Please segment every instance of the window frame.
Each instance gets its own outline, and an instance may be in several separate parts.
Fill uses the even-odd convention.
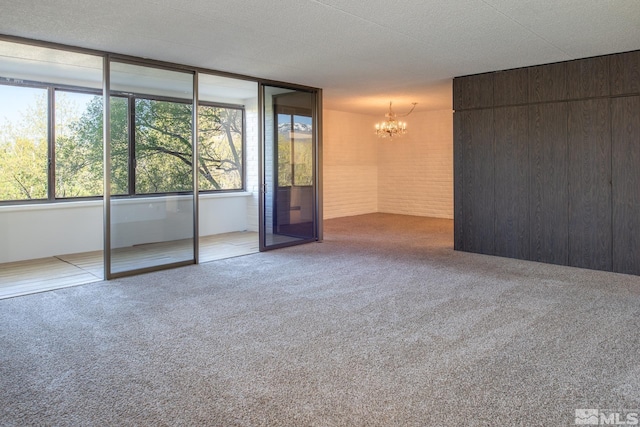
[[[49,196],[48,201],[67,201],[90,200],[101,199],[102,195],[67,197],[58,197],[56,193],[56,134],[55,130],[56,124],[56,93],[57,91],[98,96],[103,97],[102,90],[84,88],[75,86],[59,85],[52,85],[49,90],[48,117],[50,129],[49,134],[49,178],[48,189]]]
[[[98,89],[87,88],[79,86],[50,83],[28,80],[0,77],[0,86],[25,87],[39,89],[43,89],[47,91],[47,98],[46,102],[47,108],[46,114],[47,118],[46,128],[47,132],[47,195],[45,198],[33,199],[0,200],[0,206],[5,205],[30,204],[51,203],[68,201],[91,200],[102,199],[102,196],[56,197],[55,167],[56,163],[56,138],[55,95],[56,91],[69,92],[102,96],[102,91]]]
[[[236,104],[222,103],[207,101],[200,101],[198,103],[198,107],[203,106],[208,107],[229,109],[238,110],[241,114],[241,148],[242,152],[240,158],[240,171],[239,173],[241,181],[240,188],[232,189],[223,189],[199,190],[198,192],[203,194],[212,193],[223,193],[242,192],[246,191],[246,110],[244,105]]]
[[[68,85],[10,78],[0,77],[0,86],[26,87],[47,90],[47,113],[47,197],[39,199],[0,200],[0,206],[10,205],[58,203],[97,200],[103,200],[103,195],[92,196],[56,197],[56,119],[55,115],[56,107],[56,91],[93,95],[103,97],[103,90],[72,85]],[[160,192],[156,193],[135,193],[135,99],[141,99],[165,102],[172,102],[190,104],[188,100],[178,98],[118,91],[111,91],[110,97],[119,97],[127,99],[128,105],[128,121],[127,126],[128,150],[127,169],[128,183],[127,194],[113,194],[115,198],[161,197],[170,194],[189,194],[193,191]],[[239,188],[198,190],[198,194],[238,193],[246,191],[246,109],[244,105],[204,101],[199,101],[198,106],[239,110],[241,117],[241,137],[240,176],[241,184]]]

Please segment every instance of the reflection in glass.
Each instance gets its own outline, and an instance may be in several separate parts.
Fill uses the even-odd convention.
[[[112,178],[110,211],[111,274],[139,271],[190,262],[194,262],[194,228],[193,159],[192,132],[193,74],[114,62],[111,66],[111,117],[112,129],[111,148]],[[128,151],[134,153],[129,158],[128,170],[124,166],[124,124],[113,127],[115,123],[125,122],[121,115],[126,106],[128,110]],[[125,192],[124,176],[131,187],[128,196],[117,196]]]
[[[102,57],[98,56],[50,48],[0,40],[0,77],[10,82],[36,82],[95,89],[100,90],[102,86]]]
[[[176,102],[147,99],[135,99],[135,193],[140,194],[148,194],[192,191],[193,187],[192,160],[193,155],[192,138],[192,105],[184,102]]]
[[[129,194],[129,100],[127,97],[115,96],[110,97],[111,129],[111,195],[125,195]]]
[[[315,106],[315,97],[314,93],[273,87],[264,87],[265,158],[264,179],[266,186],[266,192],[264,196],[264,246],[269,247],[316,239],[315,178],[314,174],[315,160],[313,118]]]
[[[56,198],[101,196],[103,191],[103,171],[102,166],[103,160],[102,137],[102,96],[98,95],[57,90],[55,94],[55,168]]]

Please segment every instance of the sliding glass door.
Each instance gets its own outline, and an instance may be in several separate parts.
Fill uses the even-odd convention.
[[[261,208],[261,249],[263,250],[318,240],[317,153],[317,121],[316,92],[263,85],[261,91],[263,118],[263,163]]]
[[[164,69],[123,62],[112,61],[108,64],[109,78],[105,84],[109,97],[106,117],[111,126],[104,133],[109,148],[105,151],[105,166],[111,171],[106,175],[105,206],[106,229],[105,242],[108,278],[194,263],[197,251],[195,217],[196,210],[194,164],[194,136],[197,127],[194,118],[194,73]]]

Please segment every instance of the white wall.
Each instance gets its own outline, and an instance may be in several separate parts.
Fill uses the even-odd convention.
[[[103,228],[102,201],[85,201],[38,205],[0,206],[0,263],[39,258],[55,255],[102,250],[102,232]]]
[[[246,122],[245,135],[246,140],[245,153],[245,188],[251,193],[251,197],[246,199],[247,222],[247,230],[258,233],[259,213],[259,134],[258,111],[257,98],[245,100],[245,118]]]
[[[103,201],[79,201],[48,204],[5,206],[0,207],[0,263],[99,250],[103,250]],[[115,210],[113,220],[120,223],[114,230],[114,247],[184,238],[192,232],[191,222],[182,220],[192,216],[192,200],[188,197],[172,196],[169,203],[160,203],[160,198],[146,198],[124,199],[122,209]],[[248,219],[258,215],[247,212],[248,201],[254,197],[250,192],[207,194],[200,197],[200,236],[237,231],[248,230]]]
[[[453,218],[453,112],[448,110],[413,113],[405,119],[408,123],[408,133],[400,138],[388,139],[375,137],[372,126],[383,118],[383,110],[379,116],[363,115],[330,110],[323,110],[324,162],[323,166],[324,182],[323,202],[325,219],[378,212],[446,218]]]
[[[374,133],[374,127],[375,119],[370,116],[324,109],[323,114],[323,214],[325,219],[378,212],[378,159],[377,146],[378,142]]]
[[[406,135],[396,139],[378,139],[378,212],[445,218],[453,218],[453,111],[447,110],[413,113],[407,117],[408,131]]]
[[[243,231],[250,230],[249,222],[254,220],[257,216],[257,212],[248,212],[249,201],[253,199],[256,195],[251,192],[238,192],[236,193],[212,194],[201,195],[199,203],[200,207],[199,220],[199,232],[200,236],[205,236],[238,231]]]

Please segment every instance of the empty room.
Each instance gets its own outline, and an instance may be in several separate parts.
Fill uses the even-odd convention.
[[[525,1],[485,0],[380,2],[332,0],[236,1],[6,1],[0,15],[0,426],[210,425],[215,426],[455,426],[639,425],[640,419],[640,5],[637,0]]]

